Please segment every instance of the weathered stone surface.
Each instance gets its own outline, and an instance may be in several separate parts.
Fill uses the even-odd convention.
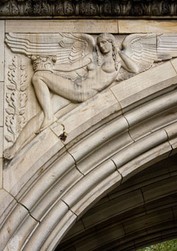
[[[103,93],[96,96],[80,105],[75,109],[61,118],[60,121],[64,126],[67,134],[68,135],[66,139],[65,143],[67,143],[73,139],[77,134],[79,130],[81,135],[81,133],[82,133],[89,128],[93,126],[107,117],[108,114],[113,114],[117,112],[117,114],[120,114],[121,112],[120,106],[113,94],[108,90]],[[55,134],[59,136],[61,133],[61,127],[59,124],[58,126],[54,124],[51,128]],[[79,122],[78,120],[79,117]]]
[[[56,21],[54,20],[31,20],[30,22],[27,20],[23,20],[23,25],[21,25],[21,21],[19,20],[7,20],[6,23],[6,32],[29,32],[33,33],[37,32],[41,32],[41,26],[42,28],[42,32],[63,32],[92,33],[118,33],[118,27],[117,20],[109,20],[109,22],[106,20],[71,20],[73,21],[65,20]]]
[[[0,158],[0,188],[2,188],[3,184],[3,158]]]
[[[27,239],[28,241],[28,232],[32,232],[39,224],[39,222],[29,215],[26,220],[25,223],[26,224],[23,224],[19,231],[17,230],[12,237],[5,248],[4,247],[4,251],[13,250],[20,250],[23,244]],[[22,213],[21,211],[20,213]]]
[[[146,20],[119,20],[118,22],[119,32],[122,33],[132,33],[145,32],[159,33],[163,32],[164,33],[173,33],[177,32],[176,21],[174,20],[173,22],[172,20],[168,21],[147,20]]]
[[[8,193],[4,189],[0,189],[0,217],[1,215],[0,220],[0,225],[2,228],[2,225],[8,215],[10,210],[8,209],[10,208],[17,204],[14,198]]]
[[[1,20],[0,21],[0,82],[3,81],[4,81],[4,31],[5,21]]]
[[[173,26],[177,22],[171,22],[171,29],[176,33],[172,35],[158,34],[137,34],[127,35],[123,33],[135,31],[134,25],[129,31],[124,20],[80,20],[72,22],[68,20],[32,21],[6,20],[5,53],[5,79],[1,86],[5,83],[4,117],[0,122],[0,142],[6,141],[4,155],[6,159],[4,167],[0,164],[0,173],[1,177],[0,186],[8,191],[0,193],[0,201],[2,198],[3,217],[2,240],[3,248],[30,251],[54,249],[58,242],[75,222],[82,215],[108,192],[155,163],[175,152],[177,148],[176,119],[176,92],[177,80],[176,59],[166,63],[162,62],[177,56],[177,32]],[[130,209],[144,214],[143,203],[153,201],[145,188],[145,200],[140,190],[130,192],[131,199],[126,205],[116,199],[120,212],[126,213],[126,206]],[[123,237],[125,233],[134,233],[133,225],[128,220],[126,232],[121,224],[120,231],[116,231],[116,226],[110,225],[114,238]],[[144,33],[154,25],[154,31],[165,31],[168,26],[161,27],[150,21],[144,21]],[[137,231],[140,231],[145,218],[140,223],[135,224]],[[3,142],[0,146],[0,163],[2,162]],[[153,227],[157,219],[152,215],[152,225],[148,224],[149,228]],[[94,225],[93,220],[89,223],[89,216],[85,223],[88,227]],[[115,204],[110,212],[118,216]],[[61,68],[56,70],[56,59],[54,55],[58,55],[57,61]],[[166,186],[167,192],[172,193],[177,191],[170,189]],[[156,198],[160,198],[161,194],[157,188]],[[109,211],[99,218],[101,222]],[[107,241],[111,240],[111,234],[107,236]],[[128,201],[128,193],[123,198]],[[81,250],[88,245],[84,243]],[[99,241],[104,241],[102,235]],[[143,28],[139,26],[141,33]],[[0,115],[4,114],[2,109]],[[104,201],[109,201],[111,197]]]
[[[158,66],[155,67],[146,72],[144,72],[136,76],[122,82],[118,85],[111,87],[111,89],[117,98],[121,106],[124,110],[127,110],[130,105],[133,104],[139,103],[144,99],[148,100],[148,96],[153,95],[158,95],[158,92],[168,87],[175,85],[177,81],[177,77],[176,72],[170,62],[169,62],[162,65]]]
[[[75,1],[73,4],[73,1],[50,0],[46,1],[38,0],[39,1],[25,0],[27,1],[21,0],[22,1],[3,0],[0,4],[0,11],[1,15],[14,17],[18,16],[18,18],[26,16],[31,16],[31,18],[42,17],[46,16],[51,18],[66,17],[79,18],[94,17],[99,18],[114,17],[118,18],[123,17],[134,17],[138,18],[145,17],[158,17],[175,18],[177,14],[177,4],[173,1],[164,1],[160,2],[156,0],[145,2],[132,0],[131,2],[127,0],[117,2],[113,0],[112,1],[100,0],[95,2],[91,0]]]
[[[67,230],[67,224],[69,225],[74,222],[75,222],[76,218],[76,214],[75,216],[69,209],[68,211],[68,207],[63,201],[59,201],[59,202],[55,204],[53,208],[51,209],[38,227],[36,228],[27,244],[25,245],[25,249],[28,251],[32,250],[30,249],[36,250],[40,250],[43,245],[48,245],[52,245],[51,241],[47,244],[47,237],[50,235],[51,239],[52,237],[49,233],[53,233],[53,231],[58,230],[60,230],[60,234],[57,234],[57,240],[61,240],[63,233],[64,235],[64,228],[66,227]],[[42,229],[46,229],[45,234],[45,241],[44,243],[43,236],[41,236],[41,231]],[[59,224],[61,225],[56,226],[56,220],[61,223]]]
[[[0,128],[0,158],[4,157],[3,156],[3,138],[4,132],[3,134],[4,130],[3,129],[5,128],[1,127]]]
[[[165,126],[165,130],[168,136],[169,142],[172,148],[172,150],[171,154],[175,154],[177,151],[177,140],[176,138],[177,132],[176,130],[177,124],[175,121],[174,123],[166,127]]]
[[[123,195],[116,198],[114,198],[110,196],[110,200],[106,203],[103,203],[101,206],[97,205],[97,207],[92,210],[92,214],[84,216],[83,219],[83,223],[86,229],[89,228],[95,224],[95,222],[100,223],[106,219],[117,216],[118,215],[139,206],[144,204],[142,194],[140,190],[135,190]],[[112,204],[111,202],[111,198],[113,199]]]
[[[18,180],[23,178],[24,180],[24,184],[29,179],[29,175],[32,176],[38,171],[42,173],[45,169],[40,169],[50,158],[60,150],[62,149],[63,145],[60,140],[61,139],[57,138],[55,134],[48,129],[48,130],[44,131],[39,135],[35,139],[35,140],[31,142],[31,145],[29,145],[25,148],[23,150],[19,155],[18,157],[13,159],[14,160],[10,163],[9,167],[4,170],[4,187],[7,191],[12,192],[15,196],[20,190],[20,188],[17,181]],[[42,141],[43,143],[44,140],[47,144],[43,145]],[[25,159],[24,157],[25,154]]]
[[[144,170],[148,166],[152,165],[162,160],[163,159],[168,158],[169,155],[171,151],[171,147],[169,143],[165,143],[161,145],[147,151],[138,157],[131,161],[130,161],[119,169],[119,171],[123,177],[124,181],[125,181],[136,174]]]
[[[0,125],[1,127],[4,126],[4,82],[0,82]]]
[[[97,186],[103,181],[104,181],[104,178],[108,178],[110,176],[115,172],[117,173],[117,177],[119,180],[120,182],[121,178],[120,175],[116,172],[116,168],[114,164],[114,163],[109,160],[109,161],[104,162],[89,173],[83,178],[78,182],[76,186],[65,194],[62,199],[70,208],[77,205],[81,199],[85,197],[86,194],[90,191],[92,187]],[[72,195],[76,193],[77,193],[77,197],[76,197]],[[87,200],[85,200],[85,203],[87,203]],[[109,166],[109,168],[106,167]],[[82,186],[82,190],[81,188]]]
[[[155,200],[157,196],[159,199],[159,197],[167,195],[176,191],[175,185],[176,183],[176,176],[174,177],[169,178],[170,182],[167,183],[163,180],[159,182],[153,184],[155,185],[148,186],[142,189],[143,194],[146,202]]]

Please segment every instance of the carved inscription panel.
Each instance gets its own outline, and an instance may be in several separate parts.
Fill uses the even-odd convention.
[[[5,99],[5,116],[4,120],[5,128],[5,146],[4,157],[10,159],[28,142],[32,135],[34,136],[47,128],[54,122],[59,120],[58,112],[69,104],[78,104],[86,101],[104,90],[117,83],[149,69],[159,63],[177,56],[177,34],[170,35],[160,34],[131,34],[122,36],[108,33],[101,34],[67,33],[48,33],[44,34],[26,33],[7,33],[5,38],[6,48]]]

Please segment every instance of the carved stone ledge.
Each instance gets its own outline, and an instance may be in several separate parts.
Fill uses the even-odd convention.
[[[14,17],[18,16],[25,17],[23,16],[37,17],[42,16],[73,17],[77,18],[88,17],[103,18],[111,16],[116,18],[123,17],[156,17],[175,18],[177,15],[177,2],[173,0],[165,1],[167,0],[142,0],[144,1],[136,0],[118,0],[120,1],[112,0],[63,0],[65,1],[59,0],[0,0],[0,16],[7,16]]]

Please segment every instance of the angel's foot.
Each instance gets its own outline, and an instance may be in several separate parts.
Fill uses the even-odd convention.
[[[14,146],[16,145],[14,145],[10,147],[5,150],[4,150],[3,154],[4,158],[9,160],[13,158],[15,155],[17,151],[16,147]]]

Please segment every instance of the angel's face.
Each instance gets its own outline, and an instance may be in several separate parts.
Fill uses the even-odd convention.
[[[109,41],[104,38],[99,38],[98,40],[98,44],[100,51],[104,54],[105,54],[109,53],[112,49],[112,45]]]

